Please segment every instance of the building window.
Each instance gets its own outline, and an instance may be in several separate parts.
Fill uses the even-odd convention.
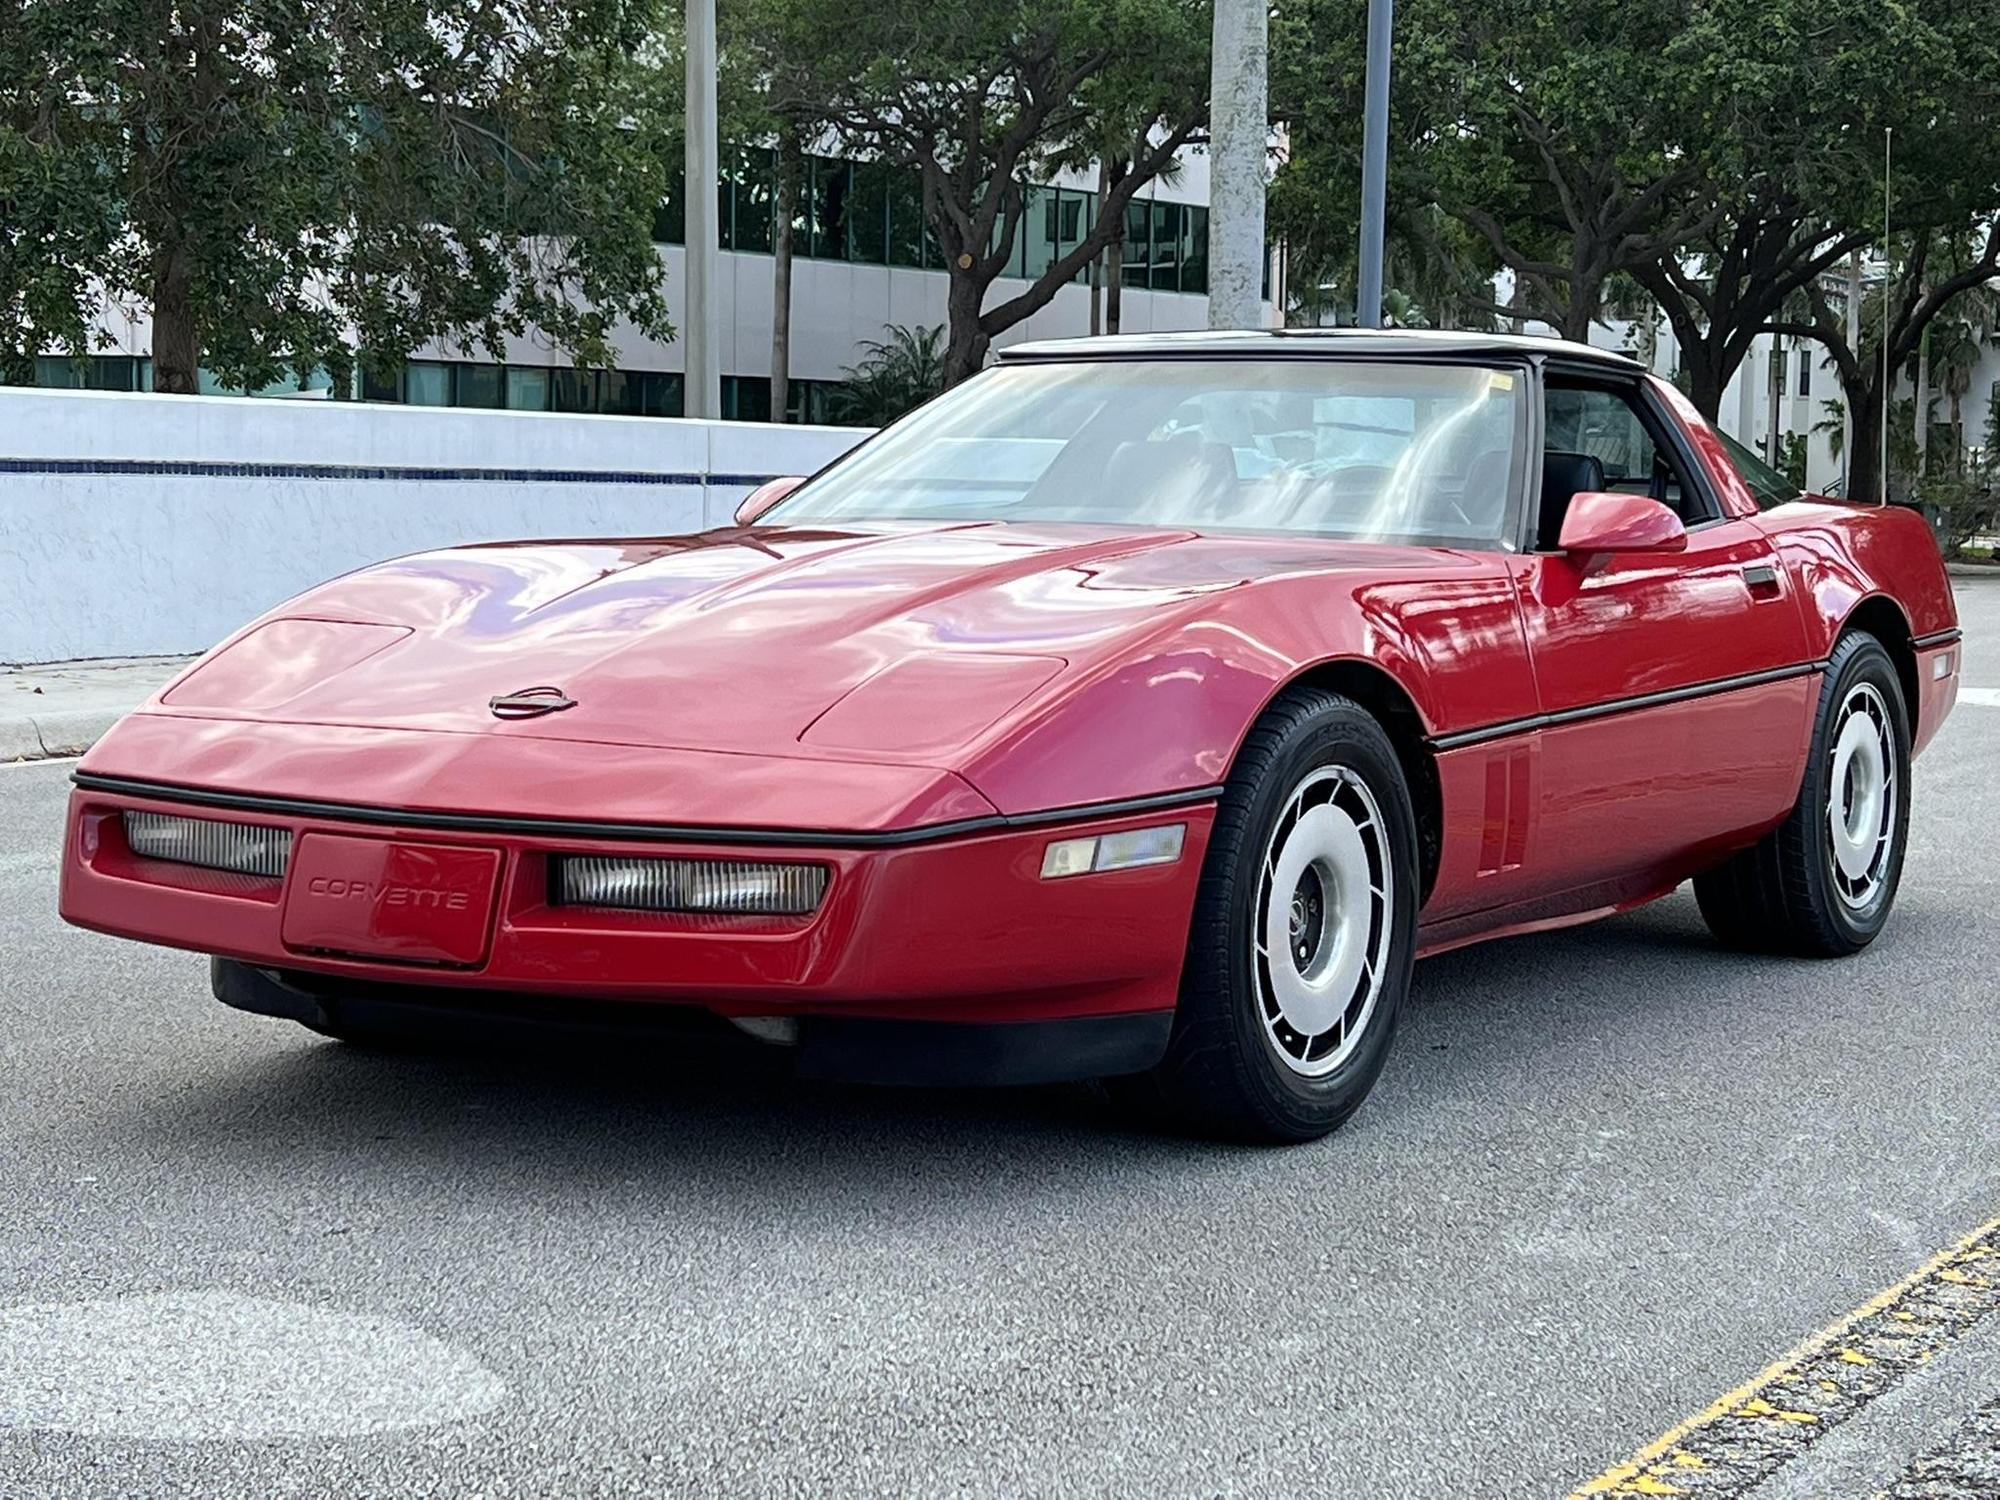
[[[806,257],[931,270],[945,269],[944,259],[924,218],[921,173],[910,167],[809,155],[795,196],[794,254]],[[1123,281],[1134,287],[1201,294],[1207,291],[1207,208],[1148,199],[1127,204]],[[1009,262],[1000,275],[1033,281],[1080,244],[1097,220],[1098,200],[1096,193],[1027,185]],[[775,153],[767,148],[739,148],[727,153],[717,189],[720,245],[736,252],[767,253],[772,249]],[[659,244],[685,243],[684,183],[677,178],[655,212],[652,237]],[[1090,278],[1087,264],[1076,273],[1079,283]],[[1005,217],[995,219],[995,246]]]
[[[730,209],[722,218],[725,234],[723,246],[738,251],[769,253],[773,247],[773,186],[775,175],[775,153],[764,149],[738,149],[724,169],[725,181],[730,191]]]
[[[44,388],[132,392],[150,390],[152,385],[152,361],[148,357],[120,355],[88,355],[73,357],[56,355],[36,357],[35,385]]]
[[[505,405],[505,371],[501,365],[464,363],[456,366],[456,384],[452,404],[461,407],[499,409]]]
[[[429,361],[411,361],[405,366],[402,399],[406,404],[430,406],[452,406],[452,366],[446,363]]]
[[[1203,207],[1190,206],[1185,209],[1182,220],[1182,234],[1180,290],[1185,293],[1206,294],[1208,287],[1207,279],[1208,247],[1207,234],[1208,210]]]
[[[795,380],[788,380],[787,420],[794,423],[824,424],[828,422],[833,395],[841,388],[841,381]]]
[[[1059,259],[1078,248],[1095,224],[1097,213],[1097,197],[1096,193],[1064,189],[1057,194],[1054,258]],[[1090,272],[1087,262],[1078,272],[1078,281],[1088,282]]]
[[[1149,284],[1155,291],[1179,291],[1178,273],[1180,260],[1182,206],[1174,203],[1155,201],[1152,206],[1151,217],[1152,260]]]
[[[1809,397],[1811,393],[1811,373],[1812,361],[1806,348],[1802,344],[1798,351],[1798,365],[1796,394],[1800,397]]]
[[[808,174],[810,185],[808,218],[811,229],[810,243],[805,252],[816,258],[844,260],[849,258],[848,233],[848,212],[852,181],[852,165],[845,161],[813,156]]]
[[[550,370],[538,367],[508,366],[505,370],[506,405],[509,410],[547,411],[550,403]]]
[[[848,217],[852,257],[855,262],[872,265],[890,264],[890,238],[889,207],[892,178],[910,175],[880,162],[856,162],[852,167]]]
[[[1126,286],[1146,287],[1150,278],[1150,204],[1136,199],[1126,203],[1124,215],[1124,236],[1122,270],[1122,281]]]

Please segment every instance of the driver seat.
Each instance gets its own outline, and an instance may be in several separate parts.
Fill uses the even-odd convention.
[[[1540,550],[1553,550],[1558,546],[1562,527],[1571,500],[1579,493],[1602,491],[1605,487],[1605,471],[1601,460],[1593,455],[1552,450],[1544,452],[1537,545]]]

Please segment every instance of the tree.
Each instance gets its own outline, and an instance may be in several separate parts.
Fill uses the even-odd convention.
[[[1685,71],[1694,97],[1706,102],[1679,122],[1677,149],[1703,169],[1703,192],[1717,207],[1716,219],[1697,236],[1633,270],[1673,327],[1694,404],[1713,419],[1725,390],[1769,321],[1796,313],[1801,292],[1879,234],[1879,159],[1883,128],[1912,129],[1928,107],[1925,74],[1950,69],[1948,37],[1916,8],[1883,6],[1876,0],[1705,0],[1674,45],[1674,66]]]
[[[1966,291],[1958,300],[1951,315],[1940,319],[1931,329],[1926,353],[1934,386],[1942,390],[1949,404],[1953,469],[1962,469],[1966,451],[1963,404],[2000,312],[2000,293],[1989,286]]]
[[[722,86],[720,108],[725,133],[739,140],[773,140],[772,273],[771,413],[773,421],[786,421],[789,402],[792,291],[800,196],[806,174],[806,143],[824,133],[828,122],[817,98],[814,71],[805,62],[814,43],[812,10],[788,0],[727,0],[720,8]]]
[[[2000,218],[1985,227],[1935,239],[1919,237],[1863,305],[1861,347],[1853,347],[1847,337],[1843,301],[1821,280],[1804,288],[1808,316],[1799,321],[1771,323],[1772,331],[1818,340],[1837,372],[1851,421],[1852,447],[1847,456],[1850,498],[1887,498],[1887,477],[1881,473],[1882,410],[1885,387],[1893,402],[1894,375],[1919,352],[1927,328],[1962,295],[2000,277]],[[1914,444],[1915,405],[1908,422],[1899,424]]]
[[[1680,130],[1693,104],[1691,73],[1674,46],[1686,29],[1688,8],[1676,0],[1587,0],[1560,6],[1454,0],[1403,0],[1396,10],[1390,176],[1391,227],[1434,203],[1462,224],[1489,263],[1511,271],[1521,305],[1496,308],[1490,294],[1454,299],[1485,318],[1529,316],[1548,321],[1568,337],[1583,339],[1600,315],[1609,283],[1705,228],[1714,210],[1702,197],[1700,164],[1680,149]],[[1304,0],[1285,8],[1276,38],[1274,108],[1288,123],[1293,147],[1273,196],[1289,236],[1301,229],[1301,182],[1318,185],[1323,221],[1351,235],[1361,120],[1365,0]]]
[[[844,368],[845,381],[829,397],[829,418],[836,423],[874,427],[885,426],[939,393],[946,385],[940,348],[944,333],[941,325],[910,327],[890,325],[883,340],[862,341],[863,358],[855,365]]]
[[[1166,171],[1203,122],[1208,80],[1209,8],[1195,0],[991,0],[941,7],[927,0],[888,0],[869,7],[866,26],[856,26],[853,5],[825,0],[792,0],[811,21],[802,53],[816,73],[815,95],[852,153],[919,170],[925,218],[949,274],[945,379],[954,384],[981,368],[993,339],[1041,309],[1123,233],[1126,208],[1140,188]],[[1055,257],[1022,291],[988,307],[988,291],[1009,265],[1030,203],[1029,186],[1059,167],[1080,167],[1099,155],[1121,158],[1080,241]],[[1107,154],[1107,140],[1126,144]]]
[[[620,319],[658,336],[669,331],[649,225],[666,180],[653,145],[663,100],[647,55],[656,28],[650,0],[527,0],[497,8],[476,0],[100,0],[84,6],[25,0],[0,25],[9,80],[42,80],[32,101],[9,94],[10,131],[0,137],[0,198],[13,231],[0,240],[0,292],[13,302],[11,369],[45,345],[77,350],[87,342],[98,291],[151,310],[155,388],[191,392],[203,365],[231,384],[258,385],[323,366],[343,389],[357,356],[385,376],[426,339],[503,356],[508,339],[533,333],[585,362],[603,362]],[[38,190],[35,165],[62,172],[62,191]]]

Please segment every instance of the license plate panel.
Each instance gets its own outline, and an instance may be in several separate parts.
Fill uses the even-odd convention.
[[[475,967],[485,960],[489,948],[501,858],[498,850],[307,832],[296,842],[288,873],[281,937],[290,949],[414,963]]]

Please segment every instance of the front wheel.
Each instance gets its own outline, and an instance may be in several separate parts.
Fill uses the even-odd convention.
[[[1418,889],[1415,824],[1410,795],[1395,749],[1378,721],[1354,701],[1323,690],[1298,688],[1285,693],[1250,733],[1221,798],[1199,886],[1172,1039],[1162,1064],[1142,1082],[1173,1124],[1202,1132],[1270,1142],[1298,1142],[1324,1135],[1344,1122],[1365,1098],[1383,1065],[1411,974]]]
[[[1796,805],[1784,823],[1754,846],[1694,881],[1699,906],[1711,930],[1724,943],[1740,948],[1815,956],[1845,956],[1869,944],[1885,926],[1900,881],[1908,830],[1910,742],[1907,712],[1894,662],[1874,635],[1856,631],[1838,642],[1824,677],[1807,766]]]

